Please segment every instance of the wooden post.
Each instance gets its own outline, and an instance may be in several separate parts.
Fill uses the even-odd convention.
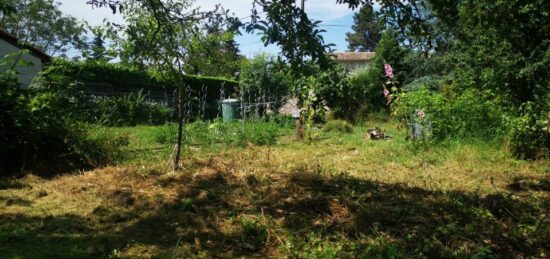
[[[181,150],[182,139],[183,127],[183,121],[182,98],[182,91],[181,87],[178,87],[177,92],[178,104],[177,102],[178,116],[178,131],[176,147],[174,163],[174,170],[179,170],[179,165]]]
[[[296,139],[297,141],[301,141],[303,138],[303,129],[302,127],[300,114],[301,113],[297,112],[292,115],[295,120],[295,133]]]

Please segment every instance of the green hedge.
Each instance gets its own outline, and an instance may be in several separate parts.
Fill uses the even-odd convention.
[[[64,60],[57,60],[45,71],[44,76],[46,83],[53,85],[60,84],[65,85],[76,81],[84,83],[106,83],[110,84],[117,89],[122,89],[128,93],[138,93],[140,90],[146,92],[150,90],[160,90],[167,91],[172,94],[176,87],[181,86],[173,82],[163,79],[154,72],[142,70],[118,64],[91,62],[72,62]],[[185,102],[191,106],[186,109],[191,111],[192,117],[203,117],[207,120],[218,116],[219,110],[219,102],[222,89],[226,97],[233,95],[238,87],[238,82],[223,78],[207,77],[191,75],[185,75],[185,80],[184,91],[191,92],[184,95],[188,98]],[[205,98],[205,106],[203,112],[201,102]]]

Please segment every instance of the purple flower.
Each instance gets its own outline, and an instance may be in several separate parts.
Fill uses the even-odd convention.
[[[394,77],[393,72],[393,70],[390,64],[385,64],[384,67],[386,76],[389,78],[393,78]]]
[[[385,97],[388,97],[390,93],[387,89],[385,89],[385,87],[383,92]]]

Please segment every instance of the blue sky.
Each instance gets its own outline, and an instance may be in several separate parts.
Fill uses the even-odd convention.
[[[326,42],[337,44],[334,48],[338,51],[345,51],[347,47],[345,39],[345,34],[351,30],[351,26],[353,22],[353,15],[354,11],[348,9],[346,5],[337,5],[335,0],[306,0],[306,11],[311,19],[323,21],[321,28],[327,31],[324,36]],[[92,25],[98,25],[102,24],[104,19],[114,22],[122,23],[122,18],[118,15],[113,15],[110,9],[105,8],[97,9],[93,9],[85,3],[88,0],[57,0],[62,3],[60,8],[65,13],[86,21]],[[231,13],[238,17],[245,17],[249,16],[253,0],[197,0],[194,5],[205,10],[212,10],[216,4],[221,4],[225,9],[229,9]],[[264,47],[260,40],[260,36],[243,33],[243,35],[236,38],[237,42],[240,46],[241,54],[251,57],[259,53],[268,53],[276,55],[278,51],[277,47],[273,46]]]

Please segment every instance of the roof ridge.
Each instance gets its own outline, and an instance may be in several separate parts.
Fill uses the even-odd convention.
[[[48,62],[52,60],[52,57],[33,45],[22,43],[14,36],[5,31],[1,29],[0,30],[0,39],[2,39],[11,44],[15,46],[23,49],[27,49],[31,51],[31,54],[35,55],[37,57],[43,61],[41,62]]]

